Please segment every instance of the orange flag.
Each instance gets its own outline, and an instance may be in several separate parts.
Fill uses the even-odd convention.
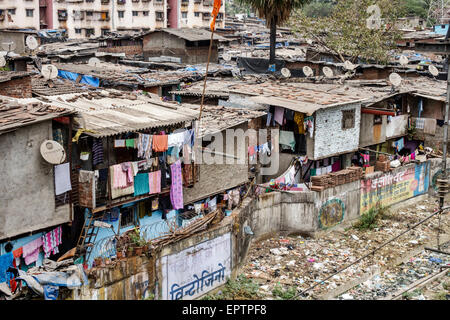
[[[212,13],[213,19],[210,26],[212,32],[213,31],[215,30],[215,24],[217,16],[221,7],[221,0],[214,0],[214,5]]]

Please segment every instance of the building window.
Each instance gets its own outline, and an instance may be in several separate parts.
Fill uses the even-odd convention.
[[[355,127],[355,109],[350,109],[352,110],[348,110],[342,111],[343,116],[342,117],[342,128],[343,130],[350,129]]]
[[[380,115],[374,115],[374,125],[381,124],[382,124],[382,116]]]
[[[162,21],[164,17],[164,12],[158,12],[160,11],[156,12],[155,13],[157,22],[158,21]]]
[[[182,18],[186,19],[187,17],[187,12],[182,12]]]
[[[92,28],[87,29],[85,31],[86,37],[88,37],[92,35],[95,35],[95,30]]]
[[[75,33],[77,34],[81,34],[82,30],[81,28],[75,28]]]
[[[143,15],[145,16],[149,16],[149,11],[143,11]]]
[[[121,219],[120,224],[121,228],[135,225],[135,217],[133,207],[126,207],[128,208],[123,208],[119,211],[121,211]]]
[[[33,15],[34,9],[26,9],[26,16],[29,17],[33,17]]]
[[[132,11],[132,15],[134,16],[138,16],[138,11]]]
[[[194,13],[195,17],[199,17],[200,16],[200,12],[196,12]]]
[[[86,11],[86,16],[93,16],[93,11]]]
[[[124,11],[118,11],[118,17],[120,18],[124,18]]]
[[[16,9],[15,8],[13,9],[8,9],[8,13],[11,15],[15,15]]]

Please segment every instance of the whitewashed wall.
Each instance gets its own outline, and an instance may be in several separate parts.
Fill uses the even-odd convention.
[[[361,108],[360,104],[352,104],[348,105],[318,110],[315,117],[314,140],[314,158],[322,158],[336,154],[348,152],[358,149],[359,145],[361,113]],[[341,111],[355,109],[355,124],[353,128],[344,130],[342,128],[342,121],[343,113]]]

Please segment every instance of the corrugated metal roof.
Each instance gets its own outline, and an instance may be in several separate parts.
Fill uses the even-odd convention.
[[[204,29],[196,28],[184,28],[174,29],[169,28],[165,29],[157,29],[146,34],[150,34],[154,32],[165,32],[176,36],[183,39],[190,41],[202,41],[211,39],[211,32]],[[213,40],[228,41],[229,40],[221,36],[214,34]]]
[[[104,90],[99,93],[79,94],[69,94],[47,97],[44,99],[49,99],[51,104],[54,105],[67,108],[77,112],[74,121],[76,128],[86,129],[96,131],[93,133],[86,132],[86,134],[96,137],[104,137],[129,132],[133,132],[146,129],[178,124],[191,121],[198,117],[198,112],[188,109],[176,104],[162,102],[158,99],[145,96],[137,96],[113,90]],[[20,99],[25,102],[40,101],[35,98],[30,99]]]

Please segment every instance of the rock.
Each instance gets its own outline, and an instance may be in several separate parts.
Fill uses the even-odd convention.
[[[351,235],[354,240],[359,240],[359,238],[355,235]]]
[[[341,297],[345,300],[353,300],[354,298],[352,295],[348,294],[343,294]]]
[[[418,244],[418,241],[417,240],[412,240],[408,242],[411,244],[416,244],[414,245]]]

